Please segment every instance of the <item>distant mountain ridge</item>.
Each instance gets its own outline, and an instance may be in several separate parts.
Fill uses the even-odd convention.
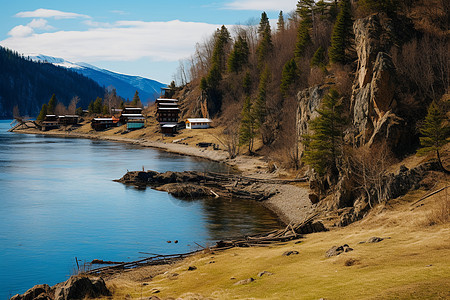
[[[54,93],[58,101],[67,107],[74,97],[79,97],[78,107],[87,108],[90,102],[105,95],[105,89],[95,81],[77,72],[72,68],[64,68],[60,66],[49,63],[41,63],[33,61],[14,51],[0,46],[0,119],[12,118],[14,113],[21,116],[27,116],[34,117],[38,115],[43,104],[48,102]],[[61,63],[61,61],[55,61],[55,63]]]
[[[167,85],[154,80],[142,77],[122,74],[99,68],[95,66],[85,63],[76,63],[70,62],[62,58],[58,58],[40,54],[27,56],[32,60],[38,62],[46,62],[58,66],[70,69],[87,77],[97,82],[100,86],[104,86],[105,88],[114,87],[116,90],[117,94],[125,99],[132,99],[137,89],[141,102],[145,105],[150,102],[153,102],[160,94],[162,87],[166,87]]]

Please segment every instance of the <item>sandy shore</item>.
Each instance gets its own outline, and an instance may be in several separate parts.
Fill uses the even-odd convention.
[[[80,138],[119,142],[157,149],[167,152],[196,157],[227,164],[234,167],[241,172],[244,176],[268,179],[279,179],[279,172],[267,173],[268,168],[267,163],[263,157],[252,157],[240,155],[233,159],[229,159],[227,151],[221,150],[214,150],[202,148],[190,145],[168,142],[151,140],[148,138],[131,138],[115,135],[105,135],[101,133],[86,133],[82,132],[53,130],[44,132],[36,129],[28,129],[24,130],[16,130],[15,133],[28,134],[37,134],[65,138]],[[281,221],[285,223],[298,223],[312,211],[312,205],[308,197],[309,191],[307,187],[288,184],[265,184],[267,189],[273,189],[277,191],[276,195],[261,203],[277,214]]]

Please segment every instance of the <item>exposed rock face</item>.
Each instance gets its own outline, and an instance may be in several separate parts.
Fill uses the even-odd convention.
[[[319,115],[315,110],[319,108],[321,101],[330,88],[330,86],[321,85],[312,87],[299,92],[297,95],[298,106],[297,111],[297,128],[299,137],[308,133],[308,122],[313,119],[314,119]],[[300,142],[299,146],[299,150],[300,154],[303,151],[303,147]]]
[[[111,294],[102,278],[90,278],[86,277],[72,276],[66,282],[60,283],[52,287],[50,287],[46,284],[35,286],[22,295],[16,295],[10,299],[12,300],[70,300],[91,298],[95,298],[103,296],[110,296]]]
[[[80,277],[72,276],[71,278],[62,284],[56,286],[54,299],[57,300],[82,299],[89,298],[94,298],[102,296],[110,296],[110,292],[106,287],[105,283],[102,278],[95,278],[91,279],[87,277]]]
[[[397,116],[396,111],[397,105],[395,97],[396,73],[391,57],[387,53],[392,45],[392,28],[388,18],[380,14],[375,14],[363,19],[358,19],[354,24],[354,29],[356,45],[356,50],[358,57],[358,65],[354,82],[351,101],[351,110],[353,117],[352,122],[355,128],[354,139],[357,145],[369,144],[369,146],[381,141],[386,141],[391,148],[395,148],[403,141],[405,130],[405,125],[404,120]]]

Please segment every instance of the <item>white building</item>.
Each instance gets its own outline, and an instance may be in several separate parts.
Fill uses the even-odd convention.
[[[188,118],[185,123],[186,125],[186,129],[200,129],[209,128],[212,122],[210,119],[204,118]]]

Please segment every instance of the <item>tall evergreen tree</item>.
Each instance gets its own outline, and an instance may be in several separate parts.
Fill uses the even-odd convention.
[[[41,110],[37,118],[38,121],[40,121],[44,120],[46,115],[47,115],[47,104],[44,103],[42,106]]]
[[[266,13],[264,11],[261,15],[260,23],[258,29],[258,34],[262,37],[267,29],[271,30],[270,29],[270,25],[268,17]]]
[[[270,77],[270,72],[268,67],[266,66],[260,76],[260,80],[258,88],[258,94],[256,100],[254,104],[254,111],[256,123],[258,128],[259,128],[264,124],[267,113],[266,103],[267,99],[267,90]]]
[[[342,116],[342,107],[339,102],[339,93],[332,88],[322,101],[321,108],[317,110],[319,116],[309,122],[310,129],[312,133],[302,137],[305,148],[303,160],[306,164],[310,165],[322,177],[328,169],[334,173],[337,173],[338,161],[338,157],[340,156],[343,131],[345,120]]]
[[[287,62],[286,63],[283,68],[281,81],[280,90],[283,96],[286,97],[289,90],[292,85],[293,84],[297,81],[298,77],[298,68],[294,58],[293,58]]]
[[[325,51],[321,45],[316,51],[313,56],[311,60],[311,66],[321,67],[319,68],[321,68],[325,66]]]
[[[208,73],[206,77],[202,78],[201,81],[200,87],[203,93],[208,99],[207,103],[209,113],[213,115],[220,111],[222,103],[222,93],[220,89],[220,82],[222,78],[222,73],[226,68],[226,49],[228,44],[230,40],[230,35],[226,27],[223,26],[219,29],[217,29],[214,39],[214,47],[211,60],[211,66]]]
[[[296,12],[300,17],[300,21],[297,33],[297,39],[295,51],[295,56],[297,59],[301,58],[304,54],[307,47],[311,42],[311,37],[310,32],[312,28],[313,22],[312,15],[314,4],[314,0],[300,0],[297,4],[297,8]]]
[[[260,35],[260,41],[256,50],[258,64],[261,68],[263,66],[271,53],[272,53],[273,47],[272,39],[271,34],[271,30],[269,22],[267,16],[265,12],[263,12],[261,18],[260,25],[258,31]]]
[[[50,114],[54,114],[55,112],[55,110],[57,103],[56,95],[54,93],[48,103],[47,109],[47,113]]]
[[[285,22],[284,18],[283,13],[281,10],[278,17],[277,26],[277,31],[281,33],[285,31]]]
[[[253,106],[251,100],[251,96],[247,95],[244,100],[243,108],[241,114],[241,123],[239,135],[239,143],[242,147],[242,145],[248,145],[248,149],[251,154],[253,150],[254,140],[256,136],[257,130],[257,126],[253,110]]]
[[[131,105],[134,107],[139,107],[141,106],[141,102],[138,91],[136,89],[134,96],[133,95],[133,100],[131,101]]]
[[[442,147],[449,142],[450,129],[449,125],[448,120],[446,120],[445,114],[440,110],[438,105],[433,101],[430,105],[428,109],[427,115],[422,126],[421,125],[420,131],[421,135],[420,140],[421,147],[418,152],[419,155],[424,155],[430,152],[435,152],[439,164],[442,169],[448,173],[448,171],[444,169],[439,152]]]
[[[351,42],[353,35],[353,23],[351,11],[351,5],[350,0],[341,0],[340,5],[340,10],[337,17],[336,21],[333,27],[331,38],[331,44],[329,50],[329,56],[330,62],[344,64],[348,62],[348,58],[346,54],[346,50],[351,46]]]
[[[98,97],[97,97],[93,104],[93,113],[97,114],[101,114],[102,112],[103,106],[102,102],[102,98]]]
[[[233,49],[229,56],[228,61],[228,68],[230,72],[234,72],[237,73],[242,70],[242,67],[246,65],[248,63],[249,51],[249,47],[247,42],[246,39],[241,36],[238,36]]]

